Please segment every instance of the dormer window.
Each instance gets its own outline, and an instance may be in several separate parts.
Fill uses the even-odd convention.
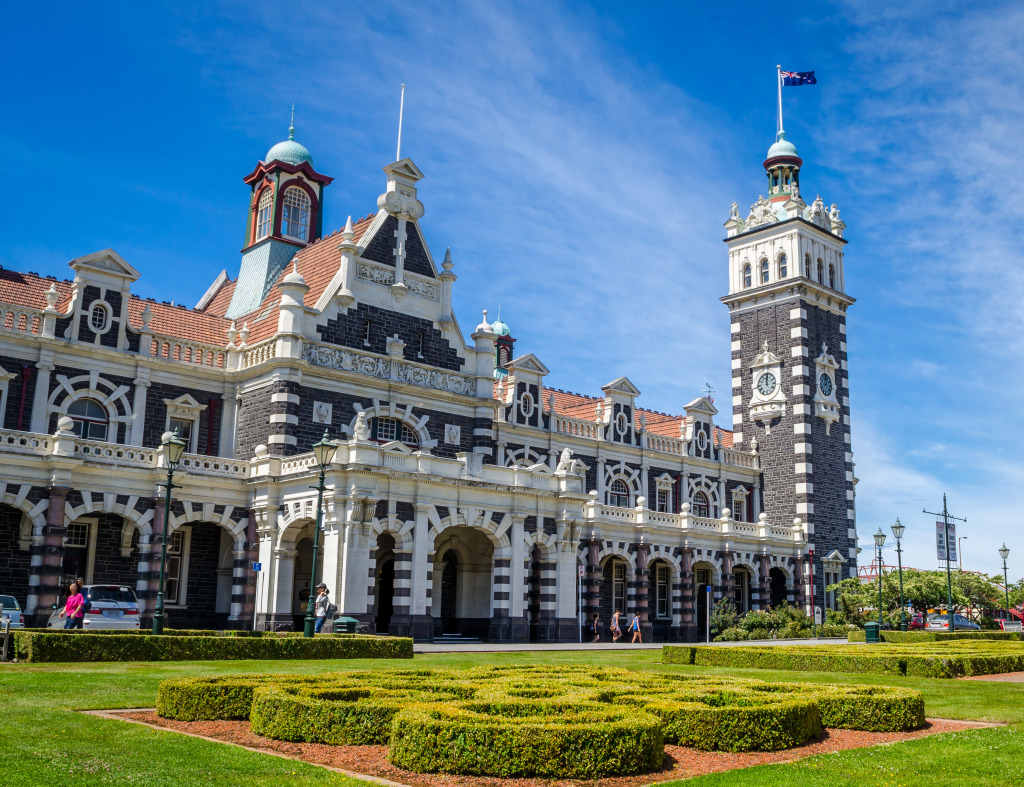
[[[748,288],[752,286],[752,276],[751,267],[749,263],[744,266],[743,271],[743,287]]]
[[[273,198],[272,190],[269,187],[262,192],[259,200],[257,212],[255,240],[260,240],[268,236],[271,231],[272,218]]]
[[[310,212],[310,201],[308,196],[301,188],[291,187],[286,190],[284,195],[282,221],[284,235],[303,241],[308,240],[309,234]]]
[[[109,312],[107,307],[101,303],[95,303],[90,310],[89,325],[92,330],[97,333],[102,333],[106,331],[109,326]]]
[[[769,269],[769,263],[767,259],[762,259],[760,266],[760,280],[761,284],[765,284],[769,283],[770,274]]]

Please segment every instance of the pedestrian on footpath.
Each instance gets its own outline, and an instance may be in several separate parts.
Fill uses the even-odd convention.
[[[77,582],[72,582],[69,588],[69,595],[66,601],[65,608],[58,616],[65,618],[64,630],[68,630],[77,629],[82,630],[84,627],[84,599],[79,591],[80,587]]]
[[[612,617],[611,628],[613,642],[617,642],[621,638],[622,634],[620,624],[621,610],[616,609]]]
[[[642,645],[642,634],[640,626],[639,613],[635,612],[629,629],[634,635],[630,644],[640,642]]]
[[[329,591],[325,583],[322,582],[316,586],[317,594],[315,605],[315,633],[320,633],[327,620],[330,606]]]
[[[592,619],[592,626],[593,636],[592,643],[596,643],[599,641],[600,637],[599,616],[598,613],[594,613]]]

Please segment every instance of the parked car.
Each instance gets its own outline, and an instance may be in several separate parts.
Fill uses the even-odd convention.
[[[920,630],[925,628],[925,624],[924,615],[921,613],[915,613],[908,622],[908,630],[912,631],[915,630]]]
[[[140,629],[140,613],[138,601],[133,589],[127,586],[109,585],[88,585],[83,588],[83,594],[90,608],[84,615],[83,630],[118,629]],[[65,619],[58,616],[63,609],[63,601],[51,614],[48,623],[48,628],[64,629]]]
[[[13,596],[5,595],[0,595],[0,620],[5,621],[9,621],[10,628],[24,628],[24,620],[22,611],[17,601]]]
[[[933,614],[929,617],[925,629],[931,631],[949,631],[949,625],[948,615]],[[954,613],[954,630],[977,631],[981,630],[980,626],[967,618],[961,615]]]
[[[1006,631],[1020,632],[1022,629],[1021,621],[1016,620],[996,619],[994,622],[999,625],[1001,630]]]

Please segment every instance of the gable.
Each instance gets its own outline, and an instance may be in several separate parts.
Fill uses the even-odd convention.
[[[532,353],[516,358],[506,364],[506,368],[512,371],[519,370],[541,375],[547,375],[550,370]]]
[[[436,278],[435,272],[421,235],[418,223],[414,221],[406,221],[406,253],[404,267],[406,271],[431,278]]]
[[[608,393],[614,392],[623,394],[631,397],[635,397],[639,396],[641,392],[629,381],[627,377],[623,376],[616,379],[602,387],[602,390]]]
[[[389,215],[369,240],[360,256],[364,259],[393,267],[395,263],[395,234],[399,222],[395,216]]]
[[[697,413],[709,416],[718,415],[718,411],[707,397],[698,397],[685,406],[685,410],[688,414]]]
[[[82,271],[93,271],[126,279],[133,283],[140,277],[140,273],[131,266],[118,254],[112,249],[107,249],[77,258],[68,263],[70,267],[78,273]]]

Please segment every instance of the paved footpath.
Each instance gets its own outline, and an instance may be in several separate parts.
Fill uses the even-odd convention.
[[[493,652],[523,652],[536,651],[553,652],[557,651],[638,650],[661,649],[664,644],[688,644],[686,643],[613,643],[609,642],[589,643],[511,643],[507,644],[489,643],[414,643],[414,653]],[[847,642],[845,638],[833,639],[797,639],[710,643],[714,646],[724,647],[749,645],[768,646],[789,645],[860,644]]]

